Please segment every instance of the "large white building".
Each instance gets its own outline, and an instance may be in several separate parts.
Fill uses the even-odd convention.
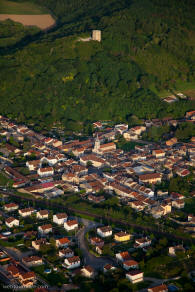
[[[66,223],[67,219],[67,214],[63,213],[59,213],[55,215],[53,215],[53,222],[59,225],[63,225],[65,221]]]

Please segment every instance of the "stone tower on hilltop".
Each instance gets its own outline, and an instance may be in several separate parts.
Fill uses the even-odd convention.
[[[101,42],[101,30],[93,30],[92,33],[92,40]]]

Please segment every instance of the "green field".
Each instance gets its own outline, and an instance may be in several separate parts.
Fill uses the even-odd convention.
[[[25,2],[18,2],[3,0],[1,0],[0,3],[0,14],[16,14],[20,15],[24,14],[35,15],[42,14],[46,14],[48,13],[47,9],[44,8],[37,5],[33,3]]]

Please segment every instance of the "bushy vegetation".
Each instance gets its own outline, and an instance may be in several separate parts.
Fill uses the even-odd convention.
[[[63,0],[28,0],[32,2],[47,7],[58,19],[56,28],[47,33],[39,33],[24,38],[23,33],[17,31],[16,39],[12,41],[12,34],[7,33],[6,45],[1,51],[0,67],[1,81],[1,113],[36,126],[36,131],[58,122],[68,130],[81,131],[93,120],[102,119],[111,119],[115,121],[128,121],[133,113],[138,119],[168,116],[175,118],[183,116],[186,111],[193,108],[193,101],[181,100],[173,104],[167,104],[160,99],[158,92],[167,89],[171,92],[189,82],[193,84],[195,77],[193,69],[194,57],[193,47],[195,42],[194,33],[194,8],[192,0],[174,1],[141,0],[133,1],[102,0],[94,1],[79,0],[75,1]],[[78,41],[78,37],[89,36],[92,29],[102,29],[102,42],[84,42]],[[0,24],[5,32],[13,29],[7,28],[11,24],[6,22]]]
[[[40,30],[36,27],[31,28],[23,26],[22,24],[11,21],[13,20],[8,19],[8,20],[0,22],[0,49],[6,48],[14,45],[20,40],[24,40],[25,38],[29,38],[38,33],[39,33]]]

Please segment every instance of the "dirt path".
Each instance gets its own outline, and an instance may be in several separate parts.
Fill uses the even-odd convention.
[[[5,19],[10,19],[16,22],[22,23],[23,25],[30,26],[36,26],[40,28],[41,29],[46,29],[51,27],[54,26],[55,22],[54,18],[49,14],[39,15],[20,15],[4,14],[0,14],[0,21],[7,20]]]

